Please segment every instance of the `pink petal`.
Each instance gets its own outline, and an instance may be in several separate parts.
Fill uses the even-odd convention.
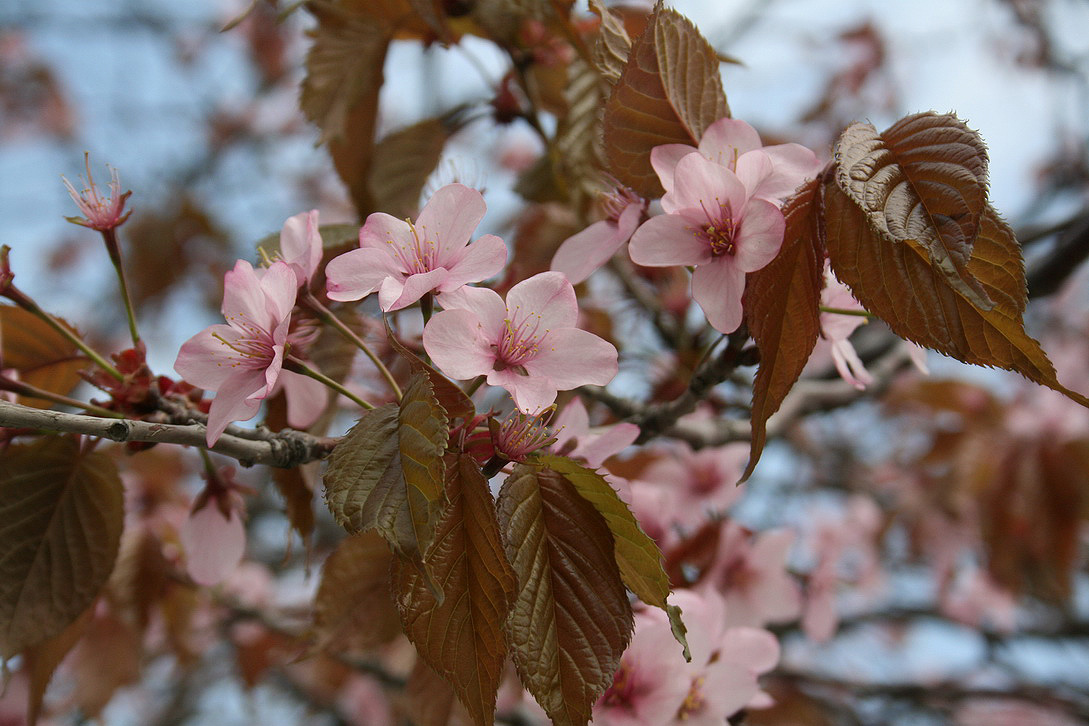
[[[470,237],[486,213],[486,206],[483,198],[479,191],[460,184],[454,183],[442,187],[436,191],[420,213],[416,225],[422,237],[437,244],[439,264],[443,264],[469,242]]]
[[[770,199],[761,193],[763,186],[773,175],[773,165],[771,159],[761,150],[755,150],[747,153],[738,158],[735,168],[735,172],[745,188],[749,196],[777,202],[777,199]]]
[[[295,269],[298,285],[302,286],[308,281],[320,264],[323,244],[319,232],[319,215],[317,209],[291,216],[285,221],[280,236],[280,248],[283,259]]]
[[[640,428],[635,424],[623,422],[609,427],[606,431],[584,443],[580,443],[571,455],[583,458],[591,468],[596,468],[602,465],[606,460],[622,451],[635,442],[640,433]]]
[[[492,372],[495,361],[495,352],[491,347],[493,338],[488,336],[478,316],[471,310],[445,310],[434,315],[423,330],[423,346],[435,365],[444,373],[454,379],[463,380]]]
[[[447,268],[450,274],[444,283],[439,287],[439,292],[448,292],[471,282],[478,282],[492,277],[500,271],[506,263],[508,254],[507,246],[502,239],[494,235],[484,235],[462,249],[457,258]]]
[[[245,260],[238,260],[233,268],[224,275],[224,295],[221,311],[227,320],[244,320],[265,327],[269,324],[265,295],[258,276],[250,263]]]
[[[209,409],[206,438],[209,447],[213,446],[229,424],[235,421],[247,420],[255,416],[260,406],[260,402],[267,393],[268,388],[264,370],[243,370],[237,371],[225,381],[212,401]]]
[[[566,442],[574,438],[581,437],[587,434],[589,430],[589,415],[581,398],[575,397],[563,409],[552,422],[551,426],[556,433],[556,441],[553,446],[553,450],[560,450]]]
[[[567,390],[586,384],[606,385],[614,378],[618,370],[617,351],[613,345],[596,335],[577,328],[561,328],[550,333],[542,341],[538,355],[524,363],[525,370],[533,377],[539,376],[548,378],[558,390]]]
[[[532,314],[538,317],[541,330],[556,330],[562,328],[570,328],[576,324],[578,315],[578,306],[573,286],[562,273],[550,271],[537,274],[513,286],[508,292],[506,299],[507,316],[513,321],[522,320],[524,316]]]
[[[573,285],[583,281],[614,255],[626,239],[619,236],[617,223],[607,220],[602,220],[592,224],[580,232],[566,239],[557,250],[551,262],[551,270],[563,273]]]
[[[511,369],[501,371],[493,371],[488,374],[487,381],[490,385],[503,387],[509,392],[517,408],[524,413],[531,414],[537,414],[554,402],[557,394],[557,388],[548,379],[538,376],[524,376]]]
[[[629,244],[629,255],[634,263],[644,266],[657,267],[681,265],[699,265],[709,262],[712,258],[709,243],[697,236],[691,223],[679,214],[667,214],[653,217],[642,224],[634,233]]]
[[[391,246],[413,245],[414,239],[411,228],[406,221],[381,212],[377,212],[369,215],[359,233],[359,244],[362,249],[390,250]]]
[[[679,161],[675,172],[673,192],[669,195],[673,204],[679,209],[703,209],[715,215],[721,206],[728,206],[736,213],[743,208],[747,195],[746,189],[735,173],[729,169],[707,160],[699,154],[690,154]]]
[[[328,402],[329,392],[325,385],[307,376],[286,370],[281,370],[278,381],[286,397],[287,409],[287,421],[290,426],[297,429],[308,429],[318,418],[325,409]]]
[[[806,147],[795,143],[789,143],[765,147],[761,150],[771,159],[774,169],[772,177],[767,180],[761,190],[760,196],[771,201],[781,202],[793,194],[803,181],[817,177],[824,166],[813,151]]]
[[[186,556],[186,569],[194,581],[203,586],[210,586],[218,584],[234,571],[244,555],[246,541],[244,525],[238,513],[232,511],[229,519],[225,518],[215,503],[211,501],[186,520],[179,533]]]
[[[728,257],[721,257],[708,264],[697,267],[692,276],[692,296],[702,309],[712,327],[722,333],[731,333],[738,329],[743,319],[742,297],[745,286],[745,273]]]
[[[382,310],[386,312],[401,309],[418,301],[423,295],[436,289],[442,285],[449,275],[446,269],[441,267],[424,273],[412,274],[402,281],[392,277],[387,277],[382,283],[379,289],[379,303]]]
[[[702,675],[705,680],[699,689],[705,700],[703,708],[700,712],[691,716],[683,722],[687,726],[709,726],[722,724],[725,718],[743,708],[759,690],[756,678],[750,671],[729,661],[717,661],[706,667]]]
[[[439,303],[447,310],[459,309],[471,311],[476,317],[487,339],[494,345],[504,330],[507,313],[506,305],[498,293],[488,288],[464,286],[456,290],[438,296]]]
[[[831,588],[823,587],[818,589],[815,593],[811,592],[802,619],[802,626],[806,635],[815,642],[826,642],[834,635],[838,621],[838,616],[836,611],[834,594]]]
[[[738,158],[750,151],[761,148],[762,143],[758,133],[751,125],[738,119],[724,118],[711,124],[704,132],[699,145],[699,152],[710,161],[732,169]]]
[[[831,344],[831,349],[834,365],[841,378],[858,390],[863,390],[873,382],[873,377],[866,369],[853,346],[848,340],[836,340]]]
[[[232,365],[234,351],[230,349],[224,341],[233,342],[241,335],[238,330],[228,325],[217,324],[203,330],[182,344],[174,366],[175,371],[185,380],[192,385],[209,390],[218,390],[235,369]]]
[[[288,319],[295,304],[298,287],[297,277],[293,269],[286,263],[282,261],[277,261],[267,268],[260,279],[260,286],[265,295],[265,308],[271,322],[268,328],[269,332],[282,322]]]
[[[772,633],[763,629],[747,627],[729,628],[723,637],[720,647],[723,659],[739,664],[754,673],[763,673],[771,671],[777,665],[780,655],[780,644]]]
[[[376,291],[385,279],[392,276],[398,278],[404,277],[386,248],[359,248],[340,255],[329,262],[326,267],[327,295],[331,300],[342,301],[352,301],[360,299]]]
[[[692,153],[698,153],[697,149],[691,146],[682,144],[667,144],[652,148],[650,158],[653,169],[657,174],[666,193],[672,192],[674,184],[674,174],[677,163],[685,156]],[[668,212],[673,210],[665,210]]]
[[[743,272],[753,272],[763,268],[773,260],[781,248],[785,230],[785,221],[783,215],[774,204],[760,199],[750,199],[744,209],[743,216],[736,231],[736,250],[735,259],[738,266]]]

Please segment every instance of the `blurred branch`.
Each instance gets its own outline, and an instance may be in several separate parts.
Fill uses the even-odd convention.
[[[1027,270],[1027,282],[1029,298],[1037,298],[1047,296],[1056,292],[1062,285],[1089,256],[1089,213],[1083,213],[1056,229],[1048,230],[1052,233],[1058,232],[1058,238],[1053,247],[1047,254],[1032,263]]]
[[[235,459],[243,466],[262,464],[283,468],[289,468],[322,458],[330,452],[336,443],[336,439],[320,438],[292,430],[275,433],[263,430],[254,430],[244,438],[233,432],[222,435],[213,447],[207,447],[205,426],[199,423],[185,424],[158,423],[127,419],[111,419],[32,408],[0,400],[0,427],[35,429],[97,436],[119,442],[148,442],[198,446]]]

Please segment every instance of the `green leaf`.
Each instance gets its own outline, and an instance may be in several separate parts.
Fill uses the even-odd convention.
[[[714,50],[689,20],[672,9],[658,8],[652,16],[645,31],[633,43],[628,61],[605,106],[603,125],[606,155],[613,173],[619,181],[647,198],[662,196],[663,189],[650,163],[650,152],[656,146],[673,143],[697,145],[705,129],[716,120],[730,115],[719,73],[719,61]]]
[[[815,180],[809,182],[783,205],[786,226],[783,244],[775,259],[763,269],[749,274],[746,281],[744,307],[748,328],[760,352],[760,362],[753,386],[751,453],[742,481],[747,480],[757,465],[766,441],[766,422],[779,408],[788,393],[800,376],[813,350],[820,332],[819,304],[823,283],[824,251],[820,231],[820,184]]]
[[[593,702],[610,686],[631,636],[634,620],[615,557],[613,537],[604,519],[564,476],[530,465],[518,465],[504,483],[498,498],[498,513],[508,559],[517,577],[517,595],[507,625],[508,645],[521,680],[557,726],[585,726],[590,719]]]
[[[509,613],[515,589],[515,576],[504,555],[494,504],[486,479],[470,455],[451,455],[446,470],[446,489],[449,501],[435,535],[434,542],[425,555],[425,563],[445,597],[439,603],[419,572],[398,564],[394,571],[398,606],[406,635],[416,646],[421,658],[454,687],[454,692],[478,725],[493,724],[496,696],[503,672],[506,654],[503,627]]]
[[[661,554],[655,542],[643,531],[633,513],[604,477],[566,457],[544,454],[537,459],[543,466],[565,478],[583,498],[590,502],[605,521],[613,537],[615,559],[624,584],[644,603],[662,609],[668,616],[674,636],[684,649],[685,660],[691,660],[680,608],[666,602],[670,591],[669,579],[663,568]]]
[[[26,446],[12,446],[0,455],[0,657],[7,658],[58,635],[89,607],[109,577],[117,556],[124,517],[122,485],[113,460],[100,452],[85,453],[74,438],[48,437]]]

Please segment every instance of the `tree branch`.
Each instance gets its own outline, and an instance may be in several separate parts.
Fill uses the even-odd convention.
[[[0,427],[39,429],[96,436],[119,442],[146,442],[179,444],[207,448],[205,426],[198,423],[180,425],[125,419],[111,419],[32,408],[0,400]],[[288,430],[276,433],[254,429],[245,437],[226,432],[209,450],[236,459],[243,466],[262,464],[283,468],[289,468],[326,457],[337,443],[336,439],[315,437],[295,430]]]

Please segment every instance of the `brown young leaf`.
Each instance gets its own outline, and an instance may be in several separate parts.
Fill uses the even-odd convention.
[[[23,656],[29,681],[29,700],[27,712],[27,723],[32,726],[37,723],[45,693],[54,672],[63,659],[84,634],[93,614],[93,605],[61,632],[45,641],[24,650]]]
[[[143,525],[128,526],[123,534],[116,563],[108,583],[108,598],[117,614],[141,634],[145,632],[151,619],[152,610],[164,596],[173,567],[163,554],[161,541],[151,528]]]
[[[518,465],[499,493],[498,510],[500,524],[506,535],[506,554],[517,576],[517,596],[507,626],[508,641],[520,679],[557,726],[584,726],[590,720],[592,705],[611,683],[634,627],[632,613],[615,559],[613,537],[602,515],[563,477],[535,466]]]
[[[988,204],[984,210],[966,272],[979,281],[995,306],[988,311],[980,310],[949,284],[947,276],[936,271],[922,256],[870,228],[858,207],[832,182],[824,186],[826,242],[832,266],[838,278],[848,285],[865,308],[883,319],[897,335],[967,363],[1015,371],[1035,382],[1061,392],[1081,404],[1089,406],[1089,399],[1062,386],[1049,359],[1036,341],[1025,333],[1022,317],[1027,298],[1023,262],[1019,246],[1011,229]]]
[[[416,373],[405,388],[400,405],[398,436],[401,466],[408,489],[408,504],[420,549],[426,550],[444,505],[445,452],[449,434],[449,423],[444,410],[437,400],[429,377],[421,373]]]
[[[80,381],[79,371],[87,366],[88,361],[70,341],[32,313],[14,306],[0,306],[0,369],[15,369],[21,382],[61,395],[67,395]],[[24,405],[47,409],[55,405],[49,400],[19,396],[17,402]]]
[[[580,59],[575,59],[567,68],[567,84],[564,92],[567,103],[567,112],[559,119],[555,138],[552,148],[554,175],[569,199],[577,206],[594,192],[603,164],[603,159],[600,138],[601,107],[607,93],[607,86],[597,71]]]
[[[61,632],[89,607],[108,578],[116,560],[124,517],[122,487],[114,461],[100,452],[84,453],[73,438],[52,436],[25,446],[12,446],[0,455],[0,600],[0,657],[8,658]]]
[[[451,455],[447,466],[446,489],[449,503],[438,526],[433,543],[425,555],[425,563],[445,597],[438,603],[419,571],[398,564],[393,572],[404,631],[416,646],[421,658],[453,685],[455,694],[478,725],[493,724],[496,693],[502,677],[506,652],[503,630],[514,594],[515,577],[505,556],[488,483],[470,455]]]
[[[628,60],[632,44],[622,19],[599,0],[590,0],[589,9],[602,19],[598,31],[598,38],[593,50],[593,59],[598,71],[609,84],[615,84],[619,79]]]
[[[881,134],[870,124],[857,123],[847,128],[836,143],[836,181],[840,189],[861,209],[873,231],[897,243],[901,243],[928,262],[935,272],[943,276],[949,286],[983,311],[993,306],[986,291],[967,269],[986,202],[987,180],[987,153],[980,137],[954,116],[924,113],[905,117]]]
[[[644,603],[661,609],[666,613],[675,637],[683,648],[686,661],[691,658],[679,607],[667,603],[671,583],[662,565],[662,555],[656,544],[643,530],[627,505],[603,476],[566,457],[545,454],[537,458],[548,470],[557,473],[569,482],[583,498],[590,502],[605,521],[613,537],[615,559],[624,584]]]
[[[139,679],[141,670],[142,644],[139,632],[112,613],[108,612],[93,619],[69,659],[75,685],[71,697],[73,703],[88,719],[97,719],[118,689]]]
[[[439,162],[447,140],[465,124],[464,107],[459,107],[438,117],[426,119],[387,134],[375,148],[373,161],[369,173],[369,182],[376,208],[397,218],[415,217],[419,209],[420,195],[428,178]]]
[[[276,467],[270,467],[271,476],[277,490],[284,499],[286,516],[291,527],[302,539],[305,543],[309,543],[315,524],[313,501],[314,497],[313,482],[314,472],[305,470],[301,465],[290,469],[284,469]]]
[[[422,658],[418,657],[406,684],[404,696],[404,706],[408,716],[415,726],[453,726],[460,721],[459,716],[463,716],[467,721],[468,715],[457,701],[452,687]]]
[[[392,33],[390,28],[365,14],[352,12],[345,3],[328,0],[313,0],[306,6],[319,22],[313,33],[314,41],[306,57],[306,76],[303,81],[300,94],[300,106],[307,118],[321,129],[321,142],[327,143],[337,172],[348,188],[352,199],[361,217],[375,208],[370,194],[369,171],[373,154],[379,91],[383,82],[383,65]]]
[[[407,361],[413,372],[425,374],[430,380],[435,397],[446,413],[449,419],[455,419],[459,418],[467,420],[475,417],[475,407],[471,400],[459,387],[417,356],[400,342],[389,326],[388,320],[385,321],[387,336],[392,348],[400,354]]]
[[[820,182],[811,180],[785,203],[783,209],[786,225],[783,244],[775,259],[764,268],[747,276],[744,305],[748,328],[760,352],[760,361],[753,387],[751,450],[749,461],[740,481],[745,481],[753,472],[766,442],[766,423],[778,409],[806,365],[820,332],[819,315],[820,296],[823,285],[824,252],[820,232]]]
[[[362,653],[390,641],[400,633],[400,622],[391,592],[390,569],[394,559],[383,539],[374,532],[362,532],[348,537],[339,544],[323,565],[320,582],[314,600],[314,631],[319,649],[341,653]]]
[[[650,163],[650,152],[656,146],[672,143],[697,145],[705,129],[716,120],[730,115],[719,73],[719,62],[714,50],[688,19],[673,10],[660,8],[652,16],[644,33],[633,42],[629,59],[605,106],[603,125],[606,155],[613,173],[619,181],[648,198],[661,196],[663,189]]]

